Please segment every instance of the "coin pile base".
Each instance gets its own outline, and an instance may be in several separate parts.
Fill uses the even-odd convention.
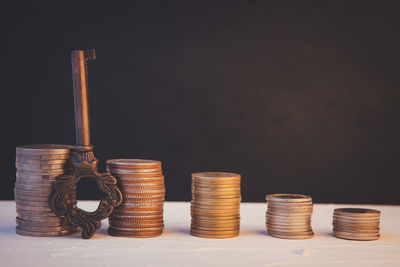
[[[107,161],[107,169],[111,174],[117,178],[119,188],[123,196],[123,202],[119,207],[115,208],[113,212],[109,217],[109,227],[108,232],[110,235],[122,237],[140,237],[140,238],[160,236],[163,232],[164,227],[163,214],[163,209],[165,194],[164,176],[162,174],[161,162],[153,160],[129,159],[115,159]]]
[[[219,172],[205,172],[201,173],[192,173],[192,179],[191,224],[190,233],[194,236],[206,238],[230,238],[238,236],[240,231],[240,206],[241,196],[240,185],[241,177],[239,174]]]
[[[313,210],[313,205],[311,197],[303,195],[293,194],[273,194],[267,196],[268,209],[266,213],[266,226],[269,234],[274,237],[286,239],[305,239],[312,238],[314,234],[311,227],[311,217]]]
[[[333,235],[339,238],[352,240],[367,241],[378,240],[380,237],[380,211],[375,210],[371,209],[349,208],[334,209],[333,220]]]
[[[70,224],[65,217],[56,215],[50,208],[48,203],[52,190],[51,183],[59,176],[70,172],[73,153],[73,147],[65,145],[29,145],[27,146],[21,146],[16,148],[16,166],[17,170],[15,188],[14,190],[17,214],[16,222],[17,224],[16,233],[21,235],[41,237],[60,236],[70,234],[76,232],[76,227]],[[76,203],[76,191],[73,191],[69,197],[71,201]]]

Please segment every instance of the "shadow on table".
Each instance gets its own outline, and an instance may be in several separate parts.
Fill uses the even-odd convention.
[[[164,234],[177,234],[175,233],[190,235],[190,228],[188,227],[177,227],[175,228],[165,228],[164,230]]]

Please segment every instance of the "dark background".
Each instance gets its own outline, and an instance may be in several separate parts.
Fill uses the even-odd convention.
[[[265,201],[265,194],[282,192],[311,194],[316,202],[335,202],[400,204],[399,190],[400,152],[399,100],[400,94],[400,8],[399,1],[200,1],[131,1],[127,6],[109,0],[107,5],[55,1],[47,3],[36,1],[3,1],[1,19],[1,97],[0,110],[2,119],[0,165],[1,173],[1,199],[13,199],[15,145],[23,144],[48,143],[74,144],[74,122],[70,54],[71,49],[96,48],[98,60],[88,65],[90,94],[92,138],[96,155],[102,163],[111,158],[145,158],[162,160],[166,178],[167,200],[190,200],[190,173],[197,171],[229,171],[241,173],[243,201]],[[93,198],[95,194],[83,185],[80,191],[85,191],[84,198]]]

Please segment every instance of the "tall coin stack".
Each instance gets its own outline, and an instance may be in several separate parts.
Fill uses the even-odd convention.
[[[305,239],[312,238],[314,235],[311,225],[311,219],[313,208],[312,198],[310,196],[294,194],[271,194],[266,197],[268,205],[268,209],[266,213],[266,226],[268,231],[271,236],[286,239]]]
[[[108,231],[110,235],[124,237],[155,237],[161,235],[164,229],[163,214],[163,207],[165,195],[165,191],[164,178],[160,161],[136,159],[114,159],[107,161],[107,171],[117,178],[117,184],[123,196],[123,202],[119,207],[115,208],[109,219],[109,227]]]
[[[41,236],[45,237],[67,235],[76,231],[76,227],[68,223],[65,217],[59,216],[54,213],[49,206],[49,200],[52,190],[51,183],[59,176],[67,173],[71,171],[71,163],[73,155],[73,147],[65,145],[29,145],[16,147],[16,180],[14,192],[15,196],[16,208],[18,216],[16,220],[17,225],[16,230],[17,234],[29,236]],[[76,203],[76,190],[70,194],[71,201]]]
[[[377,210],[368,209],[350,208],[342,208],[340,209],[335,209],[333,216],[333,232],[335,236],[344,239],[365,241],[372,240],[378,240],[380,237],[380,216],[381,212]]]
[[[203,172],[192,174],[192,190],[191,213],[191,229],[190,231],[193,236],[208,238],[229,238],[238,236],[240,231],[240,212],[241,190],[240,188],[241,178],[240,174],[220,172]]]

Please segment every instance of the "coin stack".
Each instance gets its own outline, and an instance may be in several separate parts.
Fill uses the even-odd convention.
[[[73,147],[65,145],[48,145],[33,145],[21,146],[16,148],[16,181],[14,191],[15,195],[16,209],[18,216],[16,220],[17,225],[16,230],[17,234],[29,236],[41,236],[45,237],[67,235],[76,231],[76,227],[67,222],[66,218],[55,214],[48,205],[52,189],[51,184],[58,176],[65,174],[71,171],[71,163],[73,155]],[[76,190],[70,194],[71,201],[76,203]]]
[[[240,210],[241,192],[240,186],[241,178],[240,174],[220,172],[203,172],[192,174],[192,190],[191,213],[191,229],[190,231],[193,236],[208,238],[229,238],[238,236],[240,231]]]
[[[337,237],[345,239],[356,240],[362,240],[366,241],[371,240],[378,240],[380,237],[380,216],[381,212],[377,210],[368,209],[352,208],[342,208],[334,210],[333,219],[333,234]]]
[[[310,196],[294,194],[271,194],[266,197],[268,205],[268,209],[266,213],[266,226],[270,235],[274,237],[286,239],[305,239],[312,238],[314,234],[311,227],[311,219],[313,208],[312,198]]]
[[[117,178],[117,184],[123,196],[123,202],[119,207],[115,208],[109,219],[109,227],[108,231],[110,235],[124,237],[155,237],[161,235],[164,229],[163,214],[163,207],[165,195],[165,191],[164,178],[160,161],[137,159],[114,159],[107,161],[107,170]]]

